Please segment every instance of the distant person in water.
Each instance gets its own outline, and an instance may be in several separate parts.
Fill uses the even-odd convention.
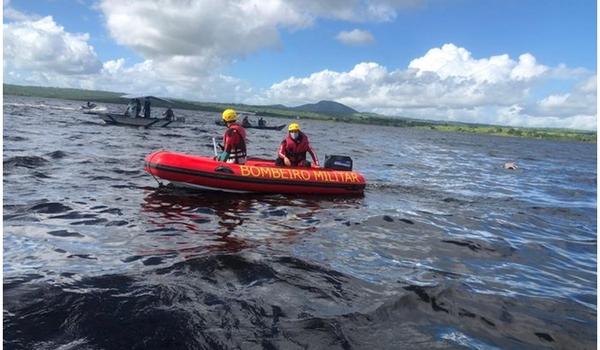
[[[151,116],[151,102],[149,97],[145,97],[144,102],[144,114],[143,112],[144,118],[150,118]]]
[[[135,99],[131,99],[128,104],[124,114],[125,115],[130,117],[134,117],[135,115],[135,108],[136,102],[135,104]]]
[[[168,107],[168,108],[163,114],[166,120],[171,121],[175,120],[175,118],[174,113],[170,107]]]
[[[135,117],[140,117],[141,109],[141,103],[138,97],[137,99],[136,97],[135,102]]]
[[[306,152],[311,153],[310,154],[315,166],[319,167],[319,162],[315,153],[311,147],[307,136],[301,132],[300,127],[298,123],[291,123],[288,128],[288,133],[280,145],[278,152],[278,157],[276,160],[276,165],[281,166],[289,166],[310,167],[311,165],[310,161],[306,160]]]
[[[514,170],[518,169],[517,164],[514,162],[508,162],[504,164],[504,169],[510,170]]]
[[[266,126],[266,124],[265,120],[261,117],[260,118],[258,121],[258,126]]]
[[[247,127],[251,126],[251,125],[248,119],[248,116],[244,116],[243,120],[242,121],[242,125],[243,127]]]
[[[241,125],[237,124],[237,113],[232,109],[226,109],[222,115],[222,119],[227,127],[223,137],[223,151],[217,158],[217,160],[229,163],[244,164],[246,163],[246,131]]]

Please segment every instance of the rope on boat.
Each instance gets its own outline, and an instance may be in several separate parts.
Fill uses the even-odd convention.
[[[159,188],[161,188],[165,186],[166,185],[164,185],[151,173],[150,173],[153,178],[155,179],[159,186]]]
[[[158,183],[160,189],[161,188],[165,186],[165,185],[158,180],[151,171],[149,171],[147,172],[151,174],[150,175],[154,178],[157,183]],[[155,153],[149,160],[150,163],[156,154],[157,153]]]

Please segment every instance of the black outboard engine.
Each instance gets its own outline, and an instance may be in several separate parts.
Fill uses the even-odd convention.
[[[352,171],[353,163],[352,159],[348,156],[332,155],[326,155],[325,157],[324,168],[329,169],[341,171]]]

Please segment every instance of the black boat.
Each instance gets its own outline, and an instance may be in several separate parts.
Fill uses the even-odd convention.
[[[280,125],[276,126],[262,126],[249,124],[243,125],[245,124],[241,124],[243,128],[250,129],[254,129],[273,130],[282,130],[285,126],[285,124]],[[214,122],[216,125],[225,126],[224,122],[218,120]]]
[[[115,125],[122,125],[129,126],[150,128],[151,127],[170,127],[181,126],[185,122],[185,118],[178,117],[173,120],[169,120],[166,118],[154,118],[132,117],[121,114],[113,113],[83,112],[85,114],[89,114],[98,115],[106,124]]]
[[[170,106],[174,104],[171,101],[153,96],[123,95],[122,98],[129,98],[131,100],[125,113],[118,113],[102,112],[95,110],[89,110],[82,112],[85,114],[97,115],[107,124],[150,128],[151,127],[169,127],[180,126],[185,122],[185,118],[181,117],[176,117],[168,118],[136,117],[132,116],[136,112],[131,108],[133,107],[132,102],[137,99],[152,100],[156,100],[161,102]],[[150,106],[148,103],[148,114],[150,114]]]

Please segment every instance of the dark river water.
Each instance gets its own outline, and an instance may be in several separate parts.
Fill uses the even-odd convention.
[[[154,150],[165,149],[202,155],[212,155],[212,137],[221,137],[224,128],[213,124],[219,114],[174,110],[189,121],[185,128],[151,129],[110,126],[77,110],[82,102],[4,96],[4,150],[3,320],[5,349],[418,349],[456,348],[479,349],[592,349],[596,347],[597,183],[595,144],[456,134],[421,130],[300,120],[321,160],[325,154],[350,155],[368,183],[364,197],[344,197],[212,194],[161,188],[143,169],[143,157]],[[249,154],[273,158],[285,131],[248,130]],[[507,161],[517,161],[519,170],[502,169]],[[108,110],[122,111],[125,106],[109,105]],[[290,121],[270,119],[272,125]]]

